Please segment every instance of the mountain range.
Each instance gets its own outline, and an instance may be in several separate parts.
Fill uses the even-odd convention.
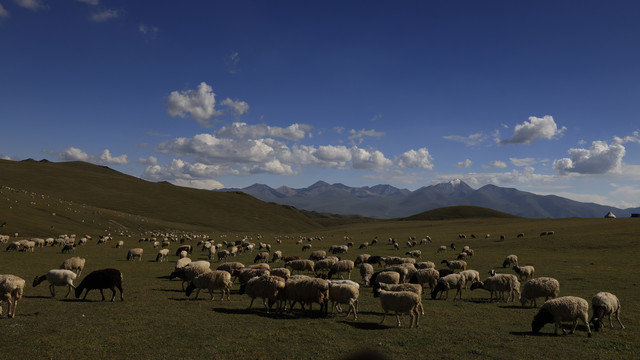
[[[341,183],[330,184],[321,180],[308,187],[297,189],[284,186],[275,189],[263,184],[256,184],[240,189],[224,189],[220,191],[241,191],[264,201],[293,206],[305,210],[338,214],[354,214],[375,218],[394,218],[405,217],[441,207],[465,205],[484,207],[527,218],[602,217],[610,211],[619,217],[629,217],[633,213],[640,213],[640,208],[622,209],[594,203],[584,203],[553,195],[539,195],[515,189],[489,185],[474,189],[459,179],[444,183],[422,187],[414,191],[394,187],[390,185],[378,185],[371,187],[350,187]]]

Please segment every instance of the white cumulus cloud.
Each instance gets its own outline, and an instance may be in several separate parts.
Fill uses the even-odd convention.
[[[466,160],[459,162],[456,165],[456,167],[461,168],[468,168],[472,165],[472,161],[470,159],[466,159]]]
[[[267,136],[269,137],[282,138],[296,141],[304,138],[310,126],[302,124],[293,124],[285,128],[274,126],[269,126],[265,124],[252,125],[242,122],[235,122],[228,126],[224,126],[218,130],[215,131],[214,134],[221,137],[239,139],[258,139]]]
[[[114,19],[120,16],[119,12],[116,10],[110,9],[108,9],[103,11],[91,14],[91,20],[95,22],[105,22],[109,20]]]
[[[377,150],[370,151],[354,146],[350,149],[352,156],[351,165],[354,169],[369,170],[373,170],[380,171],[387,167],[391,166],[393,162],[385,157],[383,153]]]
[[[238,100],[232,100],[228,98],[224,100],[220,103],[220,104],[229,108],[233,113],[236,117],[238,117],[244,114],[249,111],[249,106],[246,102]]]
[[[421,148],[417,150],[410,150],[404,153],[396,158],[396,163],[399,167],[404,168],[419,168],[431,170],[434,166],[433,162],[433,157],[429,153],[428,148]]]
[[[82,161],[105,165],[123,165],[128,163],[127,155],[121,155],[116,157],[112,156],[110,150],[106,149],[99,155],[95,155],[89,154],[78,148],[74,147],[70,147],[57,154],[58,158],[64,161]]]
[[[507,166],[507,164],[505,162],[497,160],[495,160],[490,163],[490,164],[483,165],[481,166],[485,169],[498,168],[506,168]]]
[[[449,140],[463,143],[468,146],[474,146],[479,144],[490,138],[482,133],[475,133],[467,136],[451,135],[444,136],[443,138]]]
[[[566,175],[571,173],[584,174],[601,174],[620,171],[623,157],[626,151],[624,146],[618,143],[608,144],[604,141],[594,141],[589,149],[572,148],[568,151],[572,158],[562,158],[553,162],[553,168],[559,175]]]
[[[514,132],[512,138],[500,141],[501,144],[529,144],[535,141],[543,139],[551,140],[555,137],[561,136],[566,129],[566,126],[559,129],[552,116],[547,115],[541,118],[533,116],[529,117],[529,121],[523,123],[515,126]]]
[[[222,115],[222,112],[215,109],[216,100],[211,86],[204,82],[201,82],[196,90],[176,91],[171,92],[168,98],[168,114],[173,117],[178,116],[183,118],[187,117],[191,117],[203,126],[210,126],[209,121],[212,117]]]

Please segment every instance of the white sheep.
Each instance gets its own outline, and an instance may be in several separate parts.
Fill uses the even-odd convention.
[[[439,298],[442,298],[442,292],[446,293],[445,299],[448,299],[448,291],[451,289],[455,289],[457,290],[454,298],[460,294],[460,299],[462,299],[462,290],[465,285],[465,277],[459,273],[453,273],[440,278],[439,278],[437,283],[434,289],[431,293],[432,299],[435,299],[439,291],[441,293]]]
[[[425,261],[423,262],[419,262],[415,264],[416,269],[420,269],[435,268],[435,264],[433,262],[429,261]]]
[[[280,291],[284,290],[286,281],[285,279],[278,276],[273,276],[265,273],[264,275],[252,278],[246,284],[239,293],[241,296],[244,292],[251,298],[251,302],[247,310],[251,309],[255,298],[259,297],[263,299],[263,304],[268,314],[269,312],[269,307],[267,304],[267,299],[271,301],[279,301],[277,296]],[[276,308],[280,308],[280,304],[277,304]]]
[[[77,274],[78,278],[81,274],[81,273],[84,268],[86,260],[84,258],[80,257],[72,257],[63,261],[63,262],[60,267],[60,269],[64,269],[73,271]]]
[[[285,263],[285,267],[289,267],[293,270],[298,272],[305,271],[314,272],[314,262],[311,260],[293,260]]]
[[[168,261],[168,259],[169,249],[165,249],[167,248],[159,250],[156,258],[156,262],[159,262]]]
[[[502,267],[505,268],[510,265],[514,264],[516,265],[518,264],[518,260],[517,255],[513,254],[509,255],[508,255],[503,262]]]
[[[465,270],[460,272],[464,277],[465,275],[465,289],[467,288],[467,284],[472,284],[476,282],[480,281],[480,276],[478,271],[469,269],[471,270]]]
[[[604,316],[608,316],[610,323],[610,327],[613,328],[612,315],[615,315],[618,322],[623,329],[625,328],[621,321],[619,316],[620,310],[620,301],[615,295],[608,292],[599,292],[592,298],[593,316],[590,323],[593,323],[594,329],[597,332],[603,325]]]
[[[401,291],[407,291],[412,292],[416,294],[421,297],[423,292],[422,286],[419,284],[406,283],[394,284],[387,284],[380,282],[378,288],[374,288],[374,297],[379,297],[379,293],[381,290],[398,292]],[[418,306],[418,310],[421,315],[425,315],[424,311],[421,301]]]
[[[448,268],[454,271],[459,270],[466,270],[467,266],[467,262],[462,260],[453,260],[451,261],[447,260],[443,260],[442,259],[441,264],[445,264]]]
[[[533,266],[529,265],[524,266],[520,267],[517,264],[513,266],[513,270],[519,275],[521,281],[529,279],[534,277],[535,269]]]
[[[329,299],[332,303],[332,316],[335,312],[336,304],[345,304],[349,306],[349,310],[346,315],[346,318],[353,310],[354,317],[354,321],[357,320],[359,289],[358,287],[348,283],[342,283],[330,282],[329,293]]]
[[[509,301],[515,300],[515,294],[520,292],[520,283],[516,278],[505,274],[496,274],[493,276],[488,278],[483,282],[479,281],[472,284],[470,288],[472,291],[478,288],[480,289],[484,289],[490,292],[490,301],[492,301],[495,293],[496,301],[500,300]],[[505,300],[503,296],[504,291],[509,293],[509,297]]]
[[[409,282],[415,284],[428,284],[432,292],[435,287],[439,278],[439,272],[432,268],[426,268],[424,269],[419,269],[409,278]]]
[[[281,293],[281,297],[290,302],[289,312],[291,312],[296,302],[300,302],[303,309],[305,304],[309,305],[308,311],[310,311],[313,303],[319,303],[321,306],[320,310],[325,309],[325,315],[328,311],[329,287],[329,282],[323,279],[304,276],[292,276],[286,283],[284,291]]]
[[[588,320],[589,303],[586,300],[578,297],[570,296],[561,297],[549,300],[544,303],[539,311],[535,316],[532,322],[532,333],[537,334],[544,325],[548,323],[555,323],[555,330],[554,334],[558,336],[558,327],[562,328],[561,321],[573,321],[573,326],[570,333],[574,333],[577,326],[578,320],[582,321],[587,329],[588,337],[591,337],[591,332]],[[564,328],[562,330],[563,334],[567,334]]]
[[[527,281],[522,288],[520,297],[520,301],[523,307],[524,307],[529,300],[532,307],[537,307],[536,298],[545,297],[546,301],[549,297],[554,298],[558,297],[560,289],[560,284],[556,279],[548,277],[539,277]]]
[[[375,286],[381,282],[391,284],[396,284],[400,283],[400,275],[398,272],[392,271],[385,271],[387,270],[379,272],[373,274],[370,281]]]
[[[198,298],[201,289],[208,289],[211,296],[211,300],[214,300],[213,290],[219,289],[222,291],[221,300],[224,300],[225,293],[228,301],[230,298],[230,289],[232,285],[231,276],[228,272],[221,270],[214,270],[209,272],[201,274],[192,279],[185,291],[186,296],[189,297],[194,290],[197,289],[196,295],[194,299]]]
[[[182,258],[177,260],[175,266],[174,270],[177,269],[181,268],[192,262],[193,261],[189,258]]]
[[[360,272],[364,286],[369,286],[371,277],[374,273],[374,269],[372,265],[367,263],[362,263],[360,267]]]
[[[211,272],[210,263],[206,261],[194,261],[196,262],[191,262],[181,268],[174,269],[174,271],[170,274],[169,281],[176,277],[182,278],[182,288],[184,291],[184,284],[192,280],[199,275],[206,273]]]
[[[270,273],[272,277],[273,276],[276,276],[284,278],[286,280],[290,278],[291,277],[291,273],[289,269],[285,268],[273,268]]]
[[[139,261],[141,261],[143,252],[144,250],[141,248],[132,248],[134,249],[130,249],[127,254],[127,260],[133,260],[137,257]]]
[[[77,278],[77,274],[70,270],[62,269],[52,269],[44,275],[35,277],[32,286],[35,287],[45,280],[48,280],[50,284],[49,289],[52,297],[55,297],[55,286],[68,286],[68,291],[64,298],[67,298],[73,287],[73,289],[77,288],[73,285],[73,281]]]
[[[234,270],[238,270],[244,268],[245,266],[243,263],[239,262],[225,262],[221,264],[215,269],[219,270],[223,270],[229,272],[230,274],[234,272]]]
[[[350,279],[351,272],[352,272],[355,266],[353,261],[349,260],[343,260],[336,262],[331,268],[331,269],[328,274],[328,278],[330,279],[336,273],[342,278],[341,272],[347,272],[348,274],[348,279]]]
[[[356,266],[359,266],[360,264],[367,263],[367,260],[372,256],[369,254],[361,254],[357,256],[354,262],[355,267]]]
[[[447,251],[447,249],[448,249],[446,245],[441,245],[443,246],[439,246],[437,250],[437,253]]]
[[[380,290],[379,294],[381,306],[384,312],[383,318],[380,323],[382,325],[389,311],[396,311],[397,327],[401,326],[399,314],[410,314],[411,322],[410,328],[414,326],[414,319],[415,321],[415,326],[418,327],[420,315],[419,306],[421,303],[421,296],[409,291],[391,292],[393,291]]]
[[[18,301],[22,298],[24,290],[25,284],[25,280],[17,276],[9,274],[0,275],[0,305],[4,301],[8,302],[8,307],[7,316],[14,319],[15,315]],[[0,315],[2,315],[2,307],[0,306]]]
[[[338,262],[339,261],[337,258],[333,257],[328,257],[330,258],[326,258],[319,260],[315,261],[314,268],[314,272],[318,272],[322,270],[328,270],[330,271],[334,264]]]

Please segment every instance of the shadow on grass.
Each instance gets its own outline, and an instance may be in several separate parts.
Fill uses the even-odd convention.
[[[29,295],[27,296],[23,296],[23,298],[34,299],[50,299],[53,298],[49,295],[50,296],[38,295]]]
[[[175,289],[151,289],[152,291],[169,292],[177,292],[184,293],[184,291],[183,290]]]
[[[503,306],[497,306],[501,309],[513,309],[528,310],[533,309],[537,310],[536,308],[524,307],[523,307],[520,305],[505,305]]]
[[[159,276],[155,278],[157,279],[165,279],[169,280],[170,279],[170,275],[167,275],[163,276]]]
[[[341,320],[343,321],[338,321],[336,322],[341,323],[347,325],[348,325],[356,329],[365,330],[387,330],[387,329],[395,327],[395,326],[382,325],[377,322],[365,322],[351,321]]]

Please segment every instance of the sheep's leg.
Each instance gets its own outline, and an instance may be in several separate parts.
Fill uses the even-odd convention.
[[[115,286],[113,286],[110,288],[112,292],[112,297],[110,301],[113,302],[114,302],[114,300],[116,295],[116,291]]]
[[[74,288],[76,287],[72,284],[69,284],[68,289],[68,291],[66,295],[65,294],[65,298],[67,298],[69,294],[70,293],[72,288],[76,289]]]
[[[386,309],[383,315],[383,317],[380,323],[380,325],[383,325],[385,319],[387,315],[387,312]]]
[[[99,289],[102,297],[102,301],[106,300],[105,299],[103,292],[103,289]]]
[[[209,289],[211,300],[214,300],[214,296],[213,289]],[[221,296],[221,300],[223,300],[223,296]]]
[[[581,317],[582,322],[583,322],[587,329],[588,337],[591,337],[592,335],[588,319],[588,315],[584,315],[586,316]],[[574,331],[577,326],[577,321],[576,319],[574,326]]]
[[[50,288],[49,286],[50,292],[52,297],[55,297],[55,286],[52,284],[50,284]]]
[[[83,301],[86,300],[87,294],[88,296],[89,289],[86,289],[83,299],[82,299]]]
[[[256,298],[252,298],[249,306],[247,309],[248,310],[250,310],[252,307],[253,303],[255,299]]]
[[[396,312],[397,326],[398,327],[402,326],[401,325],[399,314],[400,313]],[[413,317],[411,320],[413,321]]]
[[[415,326],[416,328],[420,326],[419,325],[420,314],[417,310],[416,308],[416,312],[415,317],[416,315]],[[421,307],[421,304],[420,305]]]
[[[200,290],[202,289],[198,288],[196,294],[195,298],[193,299],[196,300],[198,298]]]
[[[625,328],[623,324],[622,324],[620,319],[619,316],[619,311],[620,310],[616,311],[616,318],[620,325],[621,325],[622,329],[624,329]],[[611,328],[613,328],[613,325],[611,324]],[[611,318],[610,317],[610,321],[611,323]]]

